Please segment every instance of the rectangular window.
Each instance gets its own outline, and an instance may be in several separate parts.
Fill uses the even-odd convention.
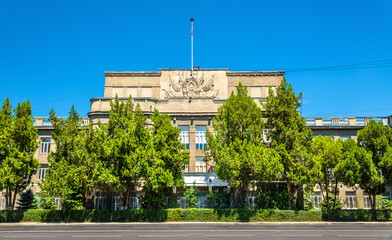
[[[184,172],[189,172],[189,167],[186,163],[184,167]]]
[[[94,209],[106,209],[106,207],[107,197],[106,192],[96,192],[94,198]]]
[[[365,194],[364,195],[364,209],[370,209],[371,207],[370,199],[369,195]]]
[[[195,172],[207,172],[207,163],[206,163],[203,161],[204,157],[196,157],[195,166]]]
[[[45,178],[48,168],[39,168],[38,170],[37,179],[40,180],[45,180]]]
[[[203,208],[207,208],[207,197],[197,197],[199,202],[196,206],[196,207],[200,209],[200,208],[205,209]]]
[[[61,206],[61,198],[55,198],[54,201],[55,206],[57,210],[59,210]]]
[[[113,192],[112,199],[112,205],[111,209],[116,210],[122,210],[120,204],[120,196],[118,194],[114,193]]]
[[[319,209],[320,207],[320,202],[322,201],[322,197],[321,192],[315,192],[313,196],[312,195],[312,199],[314,206],[314,208]]]
[[[130,202],[130,208],[133,209],[140,209],[141,205],[140,207],[139,199],[138,197],[132,196],[132,198],[131,196],[129,200]]]
[[[357,207],[357,205],[356,192],[346,192],[346,199],[347,205],[347,209],[356,209]]]
[[[181,130],[180,135],[180,139],[181,143],[183,143],[185,145],[186,149],[190,150],[189,149],[189,126],[179,126],[177,127]]]
[[[180,208],[187,208],[188,204],[188,203],[185,199],[184,197],[177,197],[177,204],[179,207]]]
[[[41,138],[41,142],[40,153],[44,154],[48,154],[50,151],[50,145],[51,139],[50,137],[48,138]]]
[[[270,133],[272,129],[263,129],[263,142],[265,143],[269,143],[271,142]]]
[[[195,132],[196,138],[195,140],[196,144],[196,149],[202,150],[207,146],[207,142],[206,137],[207,126],[196,126],[196,134]]]
[[[255,196],[248,196],[248,204],[250,209],[255,209]]]
[[[1,203],[0,208],[0,210],[4,210],[6,206],[6,200],[5,193],[2,193]]]

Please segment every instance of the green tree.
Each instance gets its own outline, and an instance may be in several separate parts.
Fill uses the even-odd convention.
[[[29,209],[36,208],[37,204],[37,200],[35,197],[35,195],[31,189],[29,189],[21,194],[20,194],[18,202],[18,209]]]
[[[80,126],[80,117],[72,105],[68,119],[63,121],[56,117],[53,109],[50,116],[54,130],[52,134],[56,144],[56,152],[49,153],[48,160],[50,166],[45,180],[41,185],[42,190],[52,197],[60,197],[64,198],[65,206],[69,206],[69,208],[74,208],[81,204],[84,209],[87,208],[88,199],[90,199],[94,190],[100,189],[110,183],[115,182],[110,170],[106,167],[106,163],[102,161],[101,157],[105,151],[103,143],[105,134],[101,129],[101,125],[95,126],[92,121],[88,127]]]
[[[144,180],[143,188],[144,194],[141,200],[144,208],[153,209],[164,208],[164,198],[165,192],[173,186],[180,187],[184,185],[183,174],[182,170],[184,169],[185,165],[189,163],[189,153],[179,139],[179,134],[180,130],[172,125],[170,117],[166,114],[160,114],[158,110],[155,109],[151,119],[154,124],[150,129],[151,135],[151,140],[147,143],[142,155],[144,159],[142,162],[142,180]]]
[[[147,148],[152,146],[148,144],[151,139],[151,137],[148,131],[146,118],[143,113],[138,103],[135,108],[131,96],[130,96],[128,100],[120,102],[116,94],[116,98],[111,103],[111,110],[109,111],[108,134],[106,139],[107,153],[106,157],[113,167],[113,174],[116,178],[116,184],[113,185],[114,190],[120,192],[120,200],[126,209],[128,205],[130,192],[134,190],[142,176],[142,167],[146,157]]]
[[[268,128],[272,129],[270,134],[271,140],[271,145],[278,153],[281,157],[281,161],[284,167],[284,175],[287,186],[289,207],[292,208],[297,201],[298,192],[302,187],[304,183],[310,182],[309,176],[310,176],[308,165],[310,164],[311,156],[309,153],[310,145],[312,138],[312,132],[307,126],[305,119],[299,115],[298,109],[301,105],[300,101],[302,97],[302,92],[297,96],[294,91],[292,85],[287,82],[286,78],[283,78],[280,84],[275,90],[270,86],[267,102],[262,104],[265,109],[265,117],[268,118],[267,123]]]
[[[19,103],[14,111],[15,115],[12,115],[12,107],[7,97],[0,112],[0,185],[1,189],[6,189],[6,208],[14,208],[18,194],[24,191],[31,181],[30,177],[37,169],[40,165],[37,159],[34,158],[35,151],[38,147],[38,142],[36,141],[38,137],[37,130],[34,126],[31,107],[29,100],[25,102]]]
[[[311,148],[314,158],[313,169],[313,173],[316,177],[316,181],[321,191],[322,195],[325,200],[324,206],[328,209],[335,209],[337,205],[340,201],[338,196],[339,192],[339,185],[341,182],[340,174],[336,174],[336,166],[342,161],[343,155],[343,141],[339,139],[338,141],[334,141],[331,137],[327,136],[316,136],[312,142]],[[331,196],[333,197],[326,197]]]
[[[195,187],[195,183],[194,185],[186,189],[186,191],[184,193],[184,198],[188,204],[188,208],[195,208],[200,202],[198,198],[197,199],[197,195],[199,192],[198,188]]]
[[[232,92],[230,97],[227,100],[218,110],[218,114],[213,120],[213,124],[215,133],[207,132],[208,145],[206,151],[206,158],[215,161],[215,170],[219,178],[227,182],[235,189],[234,200],[234,205],[238,207],[246,202],[248,197],[248,189],[252,181],[270,181],[281,177],[282,166],[280,163],[280,159],[273,149],[266,148],[263,142],[263,129],[264,127],[261,110],[248,94],[246,86],[245,87],[240,82],[237,88],[237,93]]]
[[[358,131],[357,135],[358,143],[352,140],[347,141],[344,146],[344,159],[337,169],[337,170],[342,176],[344,184],[348,186],[355,186],[356,183],[369,194],[372,209],[376,209],[376,196],[385,192],[387,184],[391,183],[392,179],[391,173],[392,161],[392,150],[391,146],[392,140],[392,128],[385,126],[380,122],[370,121],[364,129]]]

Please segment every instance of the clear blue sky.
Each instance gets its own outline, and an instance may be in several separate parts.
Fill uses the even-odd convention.
[[[102,97],[104,88],[104,71],[156,71],[160,68],[190,68],[190,17],[195,17],[194,36],[194,63],[202,68],[227,68],[238,71],[257,70],[284,70],[321,67],[366,62],[392,58],[392,0],[350,1],[255,1],[115,1],[25,1],[3,0],[0,4],[0,82],[0,103],[8,96],[13,104],[30,99],[35,116],[47,116],[52,107],[59,116],[66,116],[72,103],[82,116],[88,116],[91,97]],[[324,71],[287,72],[286,77],[293,85],[296,92],[304,94],[303,116],[387,116],[392,114],[392,66],[387,67]]]

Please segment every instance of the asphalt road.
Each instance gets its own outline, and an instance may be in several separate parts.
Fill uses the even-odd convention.
[[[355,239],[355,240],[392,239],[392,223],[301,223],[250,223],[244,224],[202,223],[183,223],[119,224],[115,223],[101,224],[22,224],[18,223],[16,224],[0,224],[0,239],[57,239],[81,239],[85,240],[108,239],[114,240],[119,239],[156,239],[160,240],[173,239],[182,239],[191,240],[195,239],[218,240],[222,240],[239,239],[243,240],[264,239],[270,239],[274,240],[281,239],[285,240],[299,239],[303,240],[308,239],[342,239],[346,240]]]

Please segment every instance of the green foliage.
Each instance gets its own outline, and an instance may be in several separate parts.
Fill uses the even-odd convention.
[[[184,198],[188,204],[187,208],[195,208],[200,202],[197,197],[197,195],[199,192],[198,188],[195,187],[195,183],[194,186],[187,189],[184,193]]]
[[[310,145],[312,138],[312,132],[307,126],[305,119],[299,115],[298,108],[301,106],[300,101],[302,97],[302,92],[297,97],[291,84],[288,83],[284,77],[281,83],[274,91],[270,86],[267,102],[262,104],[265,109],[265,117],[268,117],[267,124],[268,128],[272,129],[270,135],[272,148],[276,150],[281,159],[284,170],[284,174],[287,184],[288,193],[289,193],[288,199],[289,207],[292,207],[296,201],[295,196],[298,194],[291,194],[300,190],[301,186],[306,183],[312,182],[309,165],[311,157],[309,153]]]
[[[253,222],[272,221],[276,222],[299,221],[321,221],[322,218],[321,211],[314,211],[272,210],[226,209],[221,209],[217,210],[211,209],[163,209],[159,210],[153,209],[127,210],[122,211],[106,210],[53,210],[31,209],[29,210],[18,210],[14,211],[6,210],[0,211],[0,222],[4,223],[7,222],[155,222],[174,221],[185,222],[189,221],[193,222],[197,221],[204,222]]]
[[[208,206],[209,206],[216,209],[225,208],[229,208],[230,206],[230,192],[228,192],[224,190],[218,191],[220,190],[216,190],[214,191],[210,191],[207,195]]]
[[[184,169],[185,165],[189,163],[189,152],[185,150],[185,146],[179,141],[179,129],[171,124],[171,118],[166,114],[161,114],[156,109],[150,119],[155,123],[150,130],[151,134],[150,140],[143,155],[145,160],[142,163],[142,179],[145,181],[143,185],[144,196],[141,199],[143,207],[149,209],[159,209],[164,207],[164,200],[165,192],[170,191],[173,186],[180,187],[184,185],[183,174],[182,170]]]
[[[312,174],[314,174],[316,183],[317,183],[325,200],[324,206],[328,209],[336,209],[340,202],[338,198],[339,188],[338,184],[342,181],[341,174],[336,174],[337,170],[337,166],[341,163],[343,156],[343,140],[335,141],[328,136],[318,136],[313,139],[311,146],[311,150],[313,155],[312,170],[313,168]]]
[[[227,181],[236,190],[235,195],[235,207],[245,203],[248,195],[248,188],[253,181],[270,181],[281,177],[282,166],[280,163],[280,159],[273,149],[266,148],[263,143],[263,130],[264,126],[261,110],[248,94],[246,87],[239,83],[237,89],[237,93],[232,92],[231,96],[227,100],[218,110],[218,114],[213,120],[213,124],[216,135],[208,131],[207,134],[208,145],[206,151],[206,158],[215,161],[215,171],[220,179]]]
[[[319,203],[321,210],[325,212],[326,211],[333,210],[337,210],[342,209],[342,205],[340,200],[338,196],[336,196],[331,193],[327,195],[326,195],[324,199]]]
[[[375,210],[355,209],[352,209],[348,210],[330,210],[327,212],[323,212],[322,220],[327,221],[340,221],[344,222],[353,221],[361,221],[359,222],[368,221],[392,221],[392,211],[388,210]]]
[[[96,188],[97,190],[103,185],[114,182],[113,178],[110,171],[101,158],[105,149],[105,145],[103,145],[105,135],[99,123],[96,128],[91,121],[90,126],[80,126],[80,122],[81,118],[72,105],[68,120],[63,121],[56,117],[54,111],[51,111],[50,116],[54,129],[52,132],[52,136],[56,144],[56,151],[49,154],[48,161],[50,164],[46,179],[42,182],[41,187],[42,191],[47,195],[51,197],[60,197],[64,199],[64,208],[78,209],[81,206],[86,209],[88,200]]]
[[[18,204],[18,209],[29,209],[36,208],[38,204],[37,200],[35,197],[35,195],[31,189],[28,189],[28,190],[19,195]]]
[[[103,158],[106,159],[112,169],[112,173],[116,180],[112,186],[114,191],[119,192],[121,205],[126,209],[128,206],[130,192],[134,190],[138,184],[138,180],[142,177],[142,167],[146,158],[150,157],[151,151],[151,143],[150,145],[151,137],[147,128],[146,118],[142,112],[139,103],[135,107],[131,97],[124,101],[120,101],[116,94],[116,98],[111,103],[111,108],[109,112],[109,120],[107,128],[107,136],[105,139],[105,149]]]
[[[276,194],[271,193],[273,192],[267,191],[259,191],[255,199],[256,208],[259,209],[276,209],[285,210],[289,208],[287,199],[288,197],[288,192],[286,191],[281,191]]]
[[[376,198],[376,208],[380,210],[392,210],[392,201],[390,200],[387,199],[389,198],[382,196],[378,195]]]
[[[16,202],[17,194],[21,193],[24,191],[31,181],[31,175],[38,169],[40,165],[37,159],[34,158],[35,151],[38,147],[37,137],[38,138],[37,130],[34,126],[31,107],[29,100],[18,104],[16,108],[12,111],[12,106],[8,98],[6,98],[0,111],[0,190],[6,189],[6,208],[14,208]]]

